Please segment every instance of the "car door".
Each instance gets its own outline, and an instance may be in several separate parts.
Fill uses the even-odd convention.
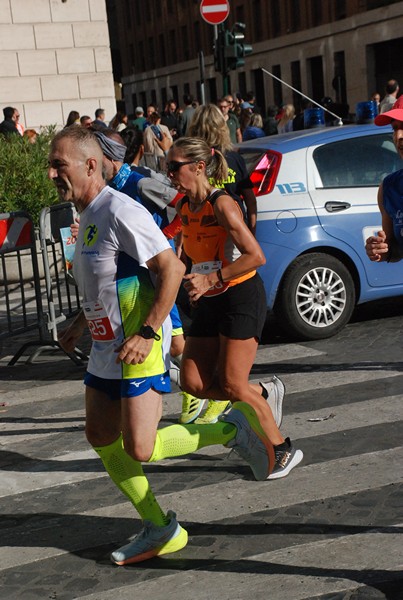
[[[377,193],[379,185],[385,176],[402,167],[394,146],[391,132],[384,129],[378,133],[375,129],[368,135],[356,135],[345,139],[335,138],[327,143],[308,149],[308,187],[321,225],[328,234],[349,244],[354,254],[359,257],[366,274],[368,285],[372,287],[391,286],[403,283],[401,265],[371,262],[365,254],[365,239],[381,229],[381,217],[377,203]]]

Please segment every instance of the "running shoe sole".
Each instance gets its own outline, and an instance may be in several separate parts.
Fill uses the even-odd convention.
[[[302,461],[303,457],[303,452],[299,449],[297,449],[291,459],[288,465],[284,469],[280,469],[274,473],[272,472],[267,479],[269,480],[273,480],[286,477],[291,471],[294,468]]]

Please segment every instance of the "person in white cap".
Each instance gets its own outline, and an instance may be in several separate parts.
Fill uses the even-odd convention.
[[[382,227],[377,236],[370,236],[366,241],[365,247],[367,255],[371,261],[378,262],[384,261],[391,262],[397,262],[403,259],[403,168],[385,177],[378,190],[378,203],[382,218]],[[390,110],[377,116],[374,124],[381,126],[391,124],[393,129],[393,140],[400,158],[403,159],[403,95],[401,95]]]

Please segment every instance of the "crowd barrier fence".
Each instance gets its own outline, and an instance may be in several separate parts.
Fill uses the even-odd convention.
[[[14,365],[28,348],[37,347],[30,355],[27,362],[32,362],[43,350],[63,350],[58,341],[58,325],[67,319],[76,316],[81,309],[78,290],[67,264],[62,233],[63,229],[68,230],[75,217],[75,211],[72,203],[63,203],[42,209],[40,214],[39,235],[39,248],[38,246],[32,221],[27,213],[8,213],[0,215],[0,258],[2,270],[0,274],[0,294],[5,298],[5,309],[0,314],[6,325],[1,332],[0,337],[9,337],[38,328],[38,339],[27,341],[15,354],[8,365]],[[72,353],[65,352],[76,364],[81,365],[89,358],[76,347]],[[12,275],[7,263],[12,256],[14,263],[14,271]]]

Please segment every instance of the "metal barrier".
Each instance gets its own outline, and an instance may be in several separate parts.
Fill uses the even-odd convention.
[[[43,268],[43,277],[41,281],[38,266],[35,240],[32,236],[30,248],[34,273],[33,278],[35,289],[35,295],[38,311],[36,326],[40,328],[40,340],[30,341],[23,345],[14,356],[9,364],[14,365],[29,346],[38,346],[37,350],[29,357],[28,362],[32,362],[42,351],[51,349],[64,351],[58,341],[57,327],[59,323],[78,314],[81,309],[78,289],[69,271],[65,267],[65,259],[60,229],[69,227],[74,222],[75,212],[73,203],[63,203],[42,209],[40,217],[39,237]],[[81,365],[89,358],[80,350],[76,347],[72,353],[65,352],[76,364]],[[7,310],[11,322],[11,314]],[[45,299],[42,301],[42,293]],[[31,232],[33,227],[31,222]]]
[[[42,300],[39,271],[36,248],[34,225],[29,215],[23,212],[0,213],[0,320],[1,324],[0,339],[2,339],[38,329],[39,339],[31,344],[43,344],[46,340],[46,328]],[[26,348],[26,343],[22,350]]]

